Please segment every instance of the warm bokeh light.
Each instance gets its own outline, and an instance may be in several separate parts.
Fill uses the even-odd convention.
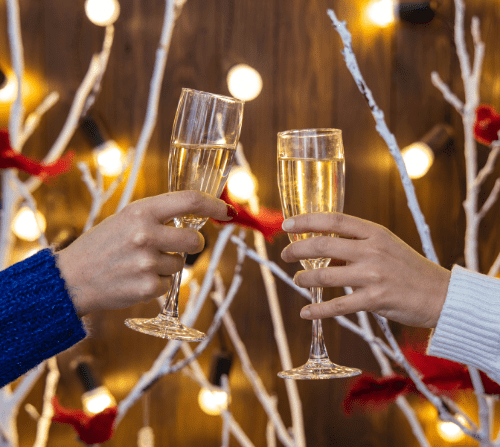
[[[262,78],[258,71],[246,64],[239,64],[232,67],[228,72],[227,79],[228,88],[232,96],[240,100],[249,101],[255,99],[261,92],[263,85]]]
[[[201,409],[207,414],[214,416],[220,415],[224,411],[228,408],[228,394],[221,390],[214,389],[202,388],[199,393],[198,398],[198,402]]]
[[[4,86],[0,88],[0,102],[5,103],[10,103],[14,101],[17,95],[17,81],[16,76],[12,73],[5,73],[6,81]]]
[[[117,0],[85,0],[85,11],[87,16],[90,21],[96,25],[101,26],[107,26],[113,24],[117,19],[120,13],[120,6]]]
[[[410,178],[417,179],[423,177],[429,170],[434,160],[434,154],[431,148],[426,144],[419,141],[408,146],[402,150],[402,154],[408,174]]]
[[[438,421],[437,425],[437,429],[438,433],[445,441],[453,443],[453,442],[457,442],[463,439],[465,435],[458,425],[452,422]],[[465,425],[466,423],[465,419],[461,415],[456,418],[459,419],[461,423]]]
[[[390,25],[395,21],[394,6],[394,0],[373,0],[367,7],[367,14],[370,21],[376,25],[380,27],[385,27]]]
[[[252,196],[255,193],[257,186],[256,178],[243,168],[239,167],[233,167],[229,175],[227,184],[228,190],[232,198],[241,203],[248,201]]]
[[[105,409],[116,405],[116,401],[113,396],[105,386],[101,386],[91,390],[87,392],[82,395],[82,401],[83,407],[85,412],[89,414],[95,414],[99,413]]]
[[[119,175],[122,171],[124,163],[124,155],[122,151],[113,140],[109,140],[109,141],[95,149],[97,163],[102,174],[108,177],[114,177]]]
[[[21,239],[28,241],[36,241],[46,229],[46,220],[41,212],[37,211],[36,216],[30,208],[26,206],[22,206],[19,210],[13,220],[12,225],[12,230],[15,235]]]
[[[193,268],[188,266],[185,266],[182,271],[181,280],[181,281],[180,285],[183,286],[189,284],[193,276]]]

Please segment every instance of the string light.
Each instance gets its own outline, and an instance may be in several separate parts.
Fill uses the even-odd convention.
[[[257,183],[255,177],[252,175],[245,169],[241,167],[233,167],[229,175],[227,185],[229,194],[238,202],[243,203],[248,201],[254,194],[257,187]]]
[[[376,25],[380,27],[386,27],[395,22],[395,17],[394,8],[395,6],[393,0],[375,0],[370,3],[367,7],[367,14],[370,21]]]
[[[459,426],[453,422],[438,421],[437,426],[437,431],[441,438],[448,442],[453,442],[451,443],[457,442],[463,439],[465,435]],[[456,417],[462,424],[466,425],[465,418],[460,415]]]
[[[212,360],[210,376],[210,387],[202,387],[198,395],[198,402],[200,407],[206,414],[215,416],[223,413],[228,407],[230,403],[230,399],[227,393],[220,387],[221,383],[221,379],[223,375],[228,376],[229,374],[232,363],[232,355],[227,352],[220,352],[215,355]]]
[[[216,416],[222,414],[228,407],[228,402],[229,398],[227,393],[220,389],[214,389],[202,388],[199,393],[198,398],[198,402],[201,409],[207,414],[212,416]]]
[[[263,85],[262,77],[257,70],[246,64],[239,64],[232,67],[227,74],[227,80],[228,88],[232,96],[240,100],[249,101],[255,99],[261,92]]]
[[[46,220],[42,213],[37,210],[36,215],[28,206],[22,206],[17,213],[12,222],[12,230],[15,235],[21,239],[31,242],[37,240],[46,229]]]
[[[401,151],[409,177],[415,179],[420,178],[426,174],[434,162],[435,155],[450,145],[452,141],[453,131],[452,127],[443,123],[436,125],[418,141],[409,145]]]
[[[109,139],[107,142],[95,149],[95,154],[96,162],[102,174],[108,177],[117,177],[122,171],[125,157],[124,154],[115,141]]]
[[[101,412],[107,408],[111,407],[116,405],[116,400],[110,392],[105,386],[101,386],[87,392],[82,395],[82,401],[83,407],[85,412],[89,414],[96,414]]]
[[[117,0],[85,0],[85,11],[87,16],[90,21],[96,25],[101,26],[107,26],[113,24],[117,19],[120,13],[120,6]]]
[[[85,391],[81,398],[84,411],[89,415],[100,413],[105,409],[116,405],[116,400],[107,387],[98,384],[87,362],[80,359],[76,361],[76,372],[84,387]]]
[[[386,27],[394,23],[396,19],[413,24],[422,24],[430,22],[435,17],[435,6],[433,1],[429,2],[419,2],[401,3],[396,0],[373,0],[367,7],[366,12],[369,20],[376,25],[380,27]]]
[[[2,76],[0,76],[1,80],[0,87],[0,102],[5,103],[11,103],[16,99],[17,95],[18,88],[17,84],[17,80],[14,74],[12,73],[5,74],[2,70],[0,72]]]
[[[409,176],[413,179],[417,179],[422,177],[427,173],[434,161],[434,154],[431,148],[426,144],[422,142],[416,142],[408,146],[402,150],[402,155]]]
[[[111,177],[116,177],[122,172],[126,158],[124,153],[115,141],[109,137],[103,124],[95,119],[91,117],[86,117],[80,125],[85,134],[94,148],[93,152],[96,164],[99,170],[104,176]]]

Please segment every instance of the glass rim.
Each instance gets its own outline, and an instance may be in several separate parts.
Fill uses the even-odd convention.
[[[187,92],[193,92],[198,94],[217,98],[224,101],[233,103],[244,104],[245,102],[246,101],[240,99],[229,96],[226,96],[209,92],[202,91],[190,88],[186,88],[182,87],[182,92],[186,91]]]
[[[282,138],[290,136],[294,136],[300,138],[309,138],[317,136],[336,135],[342,135],[342,129],[330,128],[309,128],[307,129],[297,129],[282,131],[277,134],[278,138]]]

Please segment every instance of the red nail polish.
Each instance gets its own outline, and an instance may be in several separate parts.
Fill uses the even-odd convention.
[[[236,209],[231,205],[227,204],[227,216],[231,218],[232,218],[236,217],[238,213]]]

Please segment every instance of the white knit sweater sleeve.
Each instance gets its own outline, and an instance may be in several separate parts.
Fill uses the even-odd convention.
[[[470,271],[459,266],[453,268],[446,299],[437,326],[432,335],[427,351],[429,355],[435,356],[474,366],[488,374],[494,381],[500,383],[500,280],[492,277]]]

